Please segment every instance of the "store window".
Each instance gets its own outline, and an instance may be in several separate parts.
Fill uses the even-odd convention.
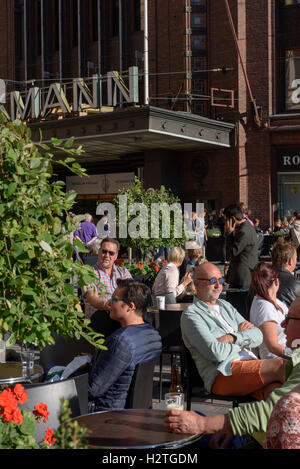
[[[285,106],[286,110],[300,110],[300,47],[299,49],[287,50],[285,54]]]
[[[191,16],[191,25],[192,27],[205,28],[206,26],[206,14],[204,13],[192,13]]]
[[[206,36],[204,35],[192,35],[191,38],[191,43],[192,49],[205,49],[206,47]]]

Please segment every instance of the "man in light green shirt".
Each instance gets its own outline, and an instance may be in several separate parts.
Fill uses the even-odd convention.
[[[286,346],[293,350],[292,360],[286,364],[285,371],[285,381],[283,385],[272,392],[266,401],[260,401],[229,410],[229,414],[221,414],[213,416],[203,417],[196,413],[191,411],[168,411],[166,419],[166,425],[169,430],[178,433],[204,434],[221,433],[229,436],[238,435],[252,435],[260,444],[263,440],[269,418],[276,403],[283,395],[288,393],[294,389],[300,382],[300,297],[297,297],[291,305],[287,318],[282,322],[287,338]]]

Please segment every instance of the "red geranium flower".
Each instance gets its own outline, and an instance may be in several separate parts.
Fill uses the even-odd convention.
[[[166,264],[168,264],[168,261],[166,260],[161,261]]]
[[[47,405],[43,403],[38,403],[34,408],[33,414],[34,414],[39,424],[44,416],[44,424],[48,419],[49,413],[47,409]]]
[[[156,263],[152,261],[149,265],[152,267],[155,267],[156,265]]]
[[[54,442],[55,444],[56,439],[54,436],[53,438],[54,430],[51,429],[49,427],[46,432],[45,437],[44,436],[43,441],[45,441],[48,446],[51,446]]]
[[[160,267],[156,266],[154,268],[156,272],[159,272],[159,268]]]
[[[118,259],[115,260],[115,264],[118,265],[124,263],[124,259],[122,258]]]
[[[17,400],[14,393],[13,392],[10,388],[7,388],[3,390],[3,391],[0,395],[0,407],[3,408],[8,407],[12,408],[16,408],[17,406]]]
[[[142,264],[138,264],[138,268],[140,269],[144,267],[143,266]]]
[[[17,384],[14,388],[13,392],[16,397],[17,401],[21,404],[25,403],[27,400],[27,393],[24,389],[24,388],[21,384]]]

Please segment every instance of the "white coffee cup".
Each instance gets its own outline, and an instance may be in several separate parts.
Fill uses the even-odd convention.
[[[156,302],[158,309],[164,309],[165,307],[165,297],[163,296],[157,296],[156,298]]]

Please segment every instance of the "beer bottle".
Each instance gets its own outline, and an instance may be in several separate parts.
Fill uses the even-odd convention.
[[[176,357],[176,358],[172,367],[172,382],[170,387],[169,392],[172,392],[183,393],[183,388],[180,381],[179,364],[179,357]]]

